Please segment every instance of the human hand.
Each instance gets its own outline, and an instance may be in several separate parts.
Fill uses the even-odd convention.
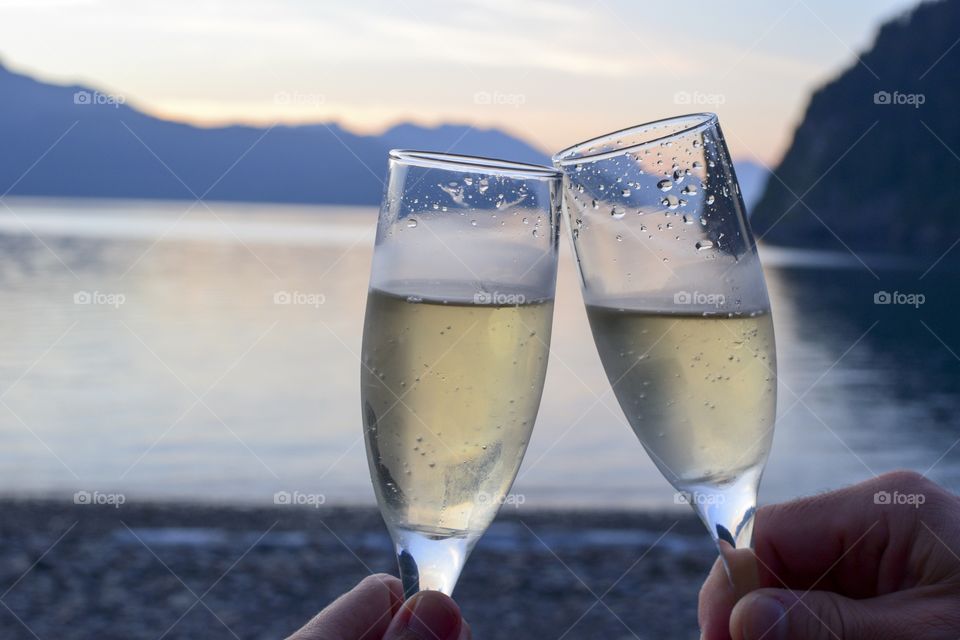
[[[761,588],[736,601],[720,561],[715,564],[700,593],[699,621],[704,640],[881,640],[894,639],[935,640],[960,638],[960,499],[917,473],[898,471],[840,491],[760,509],[757,516],[755,537]]]
[[[404,603],[401,583],[397,578],[384,574],[375,574],[366,578],[355,587],[328,606],[287,640],[468,640],[472,637],[469,626],[463,621],[458,607],[450,598],[438,592],[428,591],[420,592]]]

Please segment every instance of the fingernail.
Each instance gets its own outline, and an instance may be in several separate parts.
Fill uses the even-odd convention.
[[[773,597],[764,595],[756,595],[750,603],[743,622],[743,640],[787,640],[788,632],[785,607],[780,601]]]
[[[411,613],[407,623],[407,629],[419,637],[428,640],[456,640],[459,634],[461,623],[460,611],[452,600],[439,592],[425,591],[413,596],[407,606],[411,606]]]

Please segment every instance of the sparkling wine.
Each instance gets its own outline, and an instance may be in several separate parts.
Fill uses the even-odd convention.
[[[462,294],[458,295],[412,296],[372,289],[369,294],[363,343],[362,398],[368,459],[380,507],[396,542],[401,559],[417,557],[421,588],[442,588],[455,582],[462,562],[495,515],[516,476],[533,427],[543,387],[552,319],[552,300],[530,300],[520,294]],[[396,289],[429,290],[430,286],[416,285]],[[444,584],[429,584],[434,579]]]
[[[776,392],[776,360],[772,320],[768,310],[739,314],[681,315],[588,305],[588,316],[603,365],[618,400],[632,428],[661,471],[676,488],[686,492],[703,518],[719,520],[708,524],[720,538],[732,538],[731,544],[750,537],[756,486],[772,442]]]

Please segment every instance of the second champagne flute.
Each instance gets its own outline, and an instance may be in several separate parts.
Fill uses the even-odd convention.
[[[776,360],[770,307],[761,266],[724,138],[715,114],[692,114],[649,123],[589,141],[557,154],[553,162],[564,171],[564,204],[595,342],[614,392],[633,430],[666,478],[686,496],[717,542],[735,587],[742,592],[755,585],[755,562],[750,551],[758,486],[772,441],[776,396]]]
[[[380,508],[394,542],[406,596],[424,588],[451,594],[467,557],[496,514],[518,471],[537,415],[547,365],[556,277],[560,173],[547,167],[437,153],[391,151],[387,186],[380,212],[364,329],[361,382],[364,429],[370,471]]]

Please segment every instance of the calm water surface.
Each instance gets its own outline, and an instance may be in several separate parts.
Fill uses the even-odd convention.
[[[328,503],[373,503],[361,435],[358,357],[376,211],[362,208],[170,203],[115,203],[7,200],[11,210],[0,209],[0,328],[0,474],[6,494],[69,495],[78,490],[120,492],[135,497],[270,503],[276,490],[322,494]],[[768,502],[840,486],[901,466],[916,469],[960,490],[960,329],[957,324],[958,273],[941,264],[922,275],[938,256],[913,267],[870,271],[848,255],[833,259],[766,249],[764,255],[773,302],[780,368],[779,421],[762,497]],[[628,428],[604,376],[594,348],[564,238],[550,368],[536,430],[514,491],[530,506],[673,507],[673,494]],[[873,304],[876,291],[925,294],[921,306]]]

